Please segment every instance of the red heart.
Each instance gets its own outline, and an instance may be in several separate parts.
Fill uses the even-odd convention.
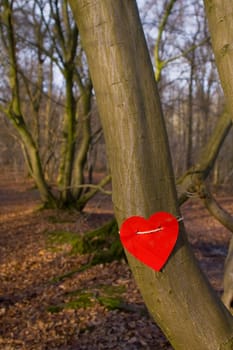
[[[120,238],[123,245],[127,250],[130,253],[139,260],[156,271],[160,271],[163,266],[164,266],[174,247],[178,236],[179,228],[177,219],[169,213],[165,212],[159,212],[154,214],[147,220],[145,218],[138,216],[133,216],[125,220],[121,226],[120,231]]]

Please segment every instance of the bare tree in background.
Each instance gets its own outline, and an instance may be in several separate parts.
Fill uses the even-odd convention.
[[[22,147],[28,169],[40,193],[43,204],[48,207],[65,207],[72,206],[81,211],[88,200],[110,179],[108,175],[98,186],[90,188],[85,185],[84,173],[87,168],[87,157],[92,136],[91,124],[92,108],[92,85],[87,66],[84,52],[81,45],[79,31],[73,19],[67,1],[49,1],[37,0],[28,6],[27,2],[19,4],[15,1],[6,0],[1,2],[1,43],[7,64],[5,71],[8,75],[7,83],[9,93],[1,99],[1,111],[13,124],[17,131],[18,139]],[[52,167],[53,171],[48,170],[53,158],[56,168]],[[61,96],[57,93],[64,82],[64,89]],[[60,74],[54,73],[59,70]]]

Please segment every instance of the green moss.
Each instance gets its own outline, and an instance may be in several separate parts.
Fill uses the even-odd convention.
[[[90,254],[90,258],[88,264],[81,267],[72,271],[66,273],[60,276],[55,277],[51,282],[57,282],[63,280],[72,276],[76,273],[81,272],[95,265],[105,263],[109,263],[113,261],[122,259],[125,255],[119,238],[118,227],[115,219],[97,229],[93,231],[88,232],[83,235],[78,235],[80,234],[64,231],[55,231],[47,233],[47,244],[49,248],[57,251],[60,250],[63,244],[71,244],[70,254]]]
[[[111,286],[113,285],[103,285],[99,286],[99,287],[103,294],[108,295],[120,295],[126,291],[126,287],[123,285]]]
[[[111,296],[111,297],[116,296],[122,295],[126,290],[126,287],[122,285],[116,286],[109,285],[105,285],[99,284],[101,285],[97,285],[94,287],[94,291],[89,290],[85,290],[81,289],[76,290],[66,293],[67,298],[68,297],[74,297],[82,295],[94,295]]]
[[[93,293],[84,291],[79,291],[79,292],[75,298],[73,298],[67,302],[56,305],[52,305],[47,308],[47,311],[51,313],[56,313],[61,311],[65,309],[72,309],[74,310],[82,308],[86,308],[91,306],[94,304],[95,300],[93,296]]]
[[[61,305],[52,305],[48,307],[47,306],[47,311],[51,313],[57,313],[63,310],[63,306]]]
[[[119,285],[121,286],[102,285],[98,285],[100,286],[95,286],[94,290],[89,289],[89,290],[84,289],[78,290],[73,291],[65,294],[66,299],[70,299],[67,302],[56,305],[52,305],[47,308],[48,312],[54,313],[59,312],[65,309],[75,309],[91,307],[95,303],[99,303],[105,307],[110,310],[118,309],[122,309],[123,299],[122,295],[126,290],[125,286]]]
[[[110,262],[114,260],[121,259],[124,255],[123,249],[119,237],[117,224],[115,219],[97,229],[86,233],[83,236],[73,232],[63,231],[52,231],[46,233],[47,237],[47,243],[48,249],[55,249],[62,245],[67,244],[71,244],[71,254],[92,254],[92,265],[97,265],[95,264]]]
[[[121,309],[121,304],[122,306],[123,300],[121,298],[117,298],[101,296],[99,298],[98,296],[98,301],[99,301],[101,305],[105,306],[106,308],[110,310]]]
[[[117,309],[121,309],[123,304],[123,300],[122,295],[125,291],[126,290],[125,286],[119,285],[121,286],[103,285],[99,287],[99,291],[98,296],[97,298],[101,305],[105,306],[107,309],[112,310]]]
[[[75,269],[68,272],[64,274],[57,276],[53,277],[50,281],[50,283],[57,283],[62,281],[73,276],[75,274],[82,271],[82,268],[77,268],[79,269]]]
[[[72,247],[77,244],[77,242],[79,238],[78,234],[76,233],[65,231],[50,231],[52,232],[47,232],[47,246],[49,249],[53,249],[59,246],[67,244],[70,244],[71,246]]]
[[[85,254],[89,253],[93,254],[91,266],[101,263],[112,262],[110,261],[121,259],[124,255],[123,249],[120,241],[118,232],[118,228],[115,218],[108,223],[97,229],[93,231],[88,232],[83,236],[82,241],[82,253]],[[80,242],[79,241],[73,246],[73,251],[80,250]]]
[[[66,303],[65,302],[64,308],[67,309],[73,309],[86,308],[93,305],[94,301],[95,301],[93,298],[93,294],[84,292],[84,293],[79,295],[78,298],[77,298]]]

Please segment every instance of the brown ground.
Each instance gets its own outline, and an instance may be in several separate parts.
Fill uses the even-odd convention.
[[[54,350],[77,350],[86,349],[90,350],[109,349],[122,350],[159,349],[172,349],[157,327],[144,310],[143,302],[126,263],[122,261],[93,267],[85,272],[79,273],[59,283],[50,283],[52,278],[77,268],[87,261],[88,256],[76,256],[67,254],[70,248],[67,244],[56,251],[49,249],[46,240],[46,232],[60,229],[80,233],[90,230],[109,220],[112,216],[111,205],[108,200],[100,197],[90,204],[84,214],[80,215],[74,212],[48,211],[35,211],[39,203],[36,191],[31,189],[29,183],[23,182],[11,182],[6,178],[1,180],[0,193],[0,330],[0,350]],[[222,283],[223,265],[227,250],[230,233],[211,217],[198,200],[194,199],[191,203],[185,205],[183,209],[184,222],[196,255],[218,294],[222,293]],[[110,311],[99,303],[95,297],[99,287],[104,285],[125,286],[126,290],[123,294],[124,302],[132,307],[132,311],[120,310]],[[76,310],[67,308],[55,313],[48,312],[48,307],[64,303],[73,298],[67,293],[81,289],[90,291],[93,296],[93,304],[87,308],[83,307]],[[220,203],[233,214],[232,196],[225,195],[220,197]]]

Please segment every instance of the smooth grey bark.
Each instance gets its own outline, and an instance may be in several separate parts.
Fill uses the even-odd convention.
[[[119,226],[125,218],[135,215],[147,217],[152,213],[163,210],[179,216],[174,180],[165,127],[153,71],[145,41],[135,1],[131,0],[69,0],[79,28],[87,57],[105,136],[112,177],[114,209]],[[199,268],[187,240],[183,224],[180,224],[179,239],[171,256],[161,272],[157,272],[147,267],[131,255],[127,254],[130,266],[148,309],[175,349],[192,350],[233,349],[233,318],[215,294]]]

